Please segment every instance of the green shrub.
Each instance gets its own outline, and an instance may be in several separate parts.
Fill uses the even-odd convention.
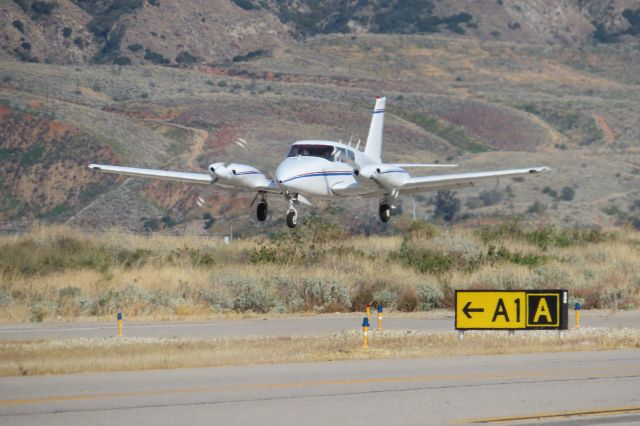
[[[416,287],[416,291],[420,302],[419,309],[423,311],[426,311],[443,307],[444,294],[440,288],[436,285],[422,284],[418,284]]]
[[[14,20],[13,22],[12,20],[12,25],[19,31],[24,34],[24,24],[19,20]]]
[[[620,34],[616,33],[609,33],[605,27],[602,23],[598,23],[594,21],[592,23],[596,29],[592,34],[592,38],[596,41],[602,43],[613,43],[617,42]]]
[[[131,65],[132,63],[131,59],[127,57],[123,56],[122,56],[115,58],[113,62],[115,65],[126,66]]]
[[[13,297],[9,294],[2,290],[0,290],[0,307],[5,306],[9,306],[13,301]]]
[[[266,50],[258,50],[254,51],[251,51],[244,55],[237,55],[232,58],[233,63],[234,62],[242,62],[270,55],[270,52]]]
[[[28,13],[29,9],[29,2],[28,4],[27,0],[13,0],[22,10],[24,13]]]
[[[254,5],[252,1],[250,0],[232,0],[237,6],[245,10],[250,10],[259,9],[259,6]]]
[[[302,282],[301,289],[301,296],[308,310],[325,310],[330,307],[333,309],[345,310],[351,303],[349,293],[345,287],[336,281],[327,281],[320,279],[315,279],[307,278]]]
[[[109,33],[121,16],[132,13],[137,9],[144,5],[144,0],[111,0],[107,2],[99,2],[93,1],[82,1],[75,3],[79,6],[86,12],[93,17],[92,21],[88,24],[88,29],[97,37],[105,39]]]
[[[540,214],[546,211],[546,206],[538,201],[536,201],[530,205],[529,206],[526,212],[529,214]]]
[[[567,187],[563,187],[560,194],[560,198],[565,201],[571,201],[574,199],[575,195],[575,189],[572,187],[565,186]]]
[[[92,315],[115,315],[119,309],[126,316],[134,316],[148,314],[156,311],[160,308],[165,308],[170,312],[172,304],[171,297],[159,290],[153,291],[142,289],[133,284],[127,284],[124,289],[120,290],[109,289],[98,297],[91,305],[89,310]]]
[[[166,58],[161,54],[153,51],[149,49],[145,49],[145,54],[143,59],[148,60],[156,64],[165,65],[170,63],[170,60]]]
[[[197,57],[191,54],[187,51],[182,51],[176,56],[175,61],[177,64],[184,65],[189,65],[197,63],[200,59]]]
[[[72,34],[72,29],[68,27],[64,27],[62,31],[63,37],[65,38],[69,38]]]
[[[484,206],[491,206],[499,203],[503,200],[504,196],[504,191],[497,189],[493,189],[489,190],[482,191],[479,195],[479,197],[482,202]]]
[[[70,297],[73,298],[81,296],[81,292],[80,288],[73,286],[69,286],[63,288],[58,291],[59,297],[60,298]]]
[[[42,157],[44,153],[44,148],[41,143],[37,143],[30,147],[22,156],[20,163],[21,165],[26,167],[34,165],[38,163]]]
[[[287,278],[285,277],[277,276],[271,280],[277,292],[281,303],[285,307],[288,312],[298,312],[306,309],[305,302],[302,296],[301,286],[299,282]]]
[[[41,322],[45,319],[51,317],[55,311],[55,307],[50,303],[43,302],[39,302],[31,306],[30,311],[30,321],[37,322]]]
[[[272,291],[270,287],[261,282],[250,279],[236,279],[225,282],[225,284],[232,293],[234,298],[233,301],[233,309],[240,311],[249,311],[263,313],[268,312],[279,306],[279,302]]]
[[[129,51],[134,52],[134,53],[139,51],[143,49],[143,47],[141,44],[137,43],[132,43],[134,44],[129,44],[127,47]]]
[[[234,301],[228,289],[223,286],[212,284],[209,288],[199,289],[195,298],[197,301],[202,302],[211,307],[213,311],[222,312],[233,309],[234,305]]]
[[[435,200],[435,204],[434,217],[443,219],[446,222],[453,222],[457,214],[460,210],[460,200],[456,196],[455,192],[447,190],[448,191],[438,191]]]
[[[385,290],[378,291],[373,294],[373,301],[372,306],[382,306],[387,309],[391,309],[396,307],[395,303],[397,296],[398,298],[398,293],[392,289],[383,289]]]
[[[54,2],[35,1],[31,3],[31,9],[33,12],[36,19],[42,16],[46,16],[50,15],[53,10],[58,7],[58,3]]]
[[[129,268],[142,266],[151,259],[152,251],[144,249],[132,249],[110,245],[106,246],[89,240],[63,236],[44,240],[26,239],[15,242],[8,241],[0,245],[0,270],[7,274],[13,274],[32,275],[59,272],[69,269],[90,269],[105,273],[111,266],[125,267]]]

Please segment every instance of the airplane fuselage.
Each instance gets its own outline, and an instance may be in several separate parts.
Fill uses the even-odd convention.
[[[312,199],[323,199],[340,198],[352,195],[376,195],[382,192],[376,187],[370,187],[362,186],[354,173],[354,162],[361,165],[374,164],[372,160],[367,158],[364,154],[347,145],[337,142],[312,140],[314,141],[299,141],[292,144],[289,154],[278,166],[275,173],[276,184],[291,195],[299,194]]]

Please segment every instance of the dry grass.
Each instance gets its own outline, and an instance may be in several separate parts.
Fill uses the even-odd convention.
[[[28,235],[0,237],[0,321],[7,322],[110,317],[121,307],[127,317],[182,318],[205,318],[214,315],[248,312],[327,312],[360,310],[365,303],[381,303],[389,310],[417,311],[451,306],[454,289],[510,289],[565,288],[569,290],[570,303],[581,302],[585,308],[636,309],[640,307],[640,280],[636,277],[640,267],[640,236],[635,232],[613,235],[606,234],[593,241],[573,240],[566,244],[531,242],[525,234],[499,236],[488,241],[475,230],[463,228],[401,230],[399,236],[319,238],[311,225],[298,243],[289,233],[279,239],[246,239],[225,245],[217,241],[194,237],[136,236],[112,232],[95,235],[86,235],[64,227],[38,229]],[[502,255],[490,254],[500,249]]]
[[[370,333],[369,348],[363,350],[360,332],[354,331],[325,336],[247,338],[231,339],[97,338],[56,341],[0,342],[0,376],[59,374],[85,372],[183,368],[254,364],[277,363],[442,356],[600,350],[627,348],[640,348],[640,331],[628,329],[583,329],[564,332],[562,336],[557,332],[519,332],[511,336],[506,332],[467,332],[463,340],[459,340],[456,332],[396,332]]]

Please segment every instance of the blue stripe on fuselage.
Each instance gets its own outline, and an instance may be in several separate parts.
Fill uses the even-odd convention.
[[[302,178],[311,177],[334,176],[351,176],[354,172],[340,172],[336,171],[334,172],[317,172],[307,173],[299,175],[294,176],[281,181],[281,183],[286,183],[290,181]]]

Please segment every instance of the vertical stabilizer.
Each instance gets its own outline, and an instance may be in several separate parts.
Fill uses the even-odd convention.
[[[386,97],[376,99],[375,107],[373,112],[372,119],[364,153],[372,159],[380,161],[381,159],[381,153],[382,139],[384,115]]]

